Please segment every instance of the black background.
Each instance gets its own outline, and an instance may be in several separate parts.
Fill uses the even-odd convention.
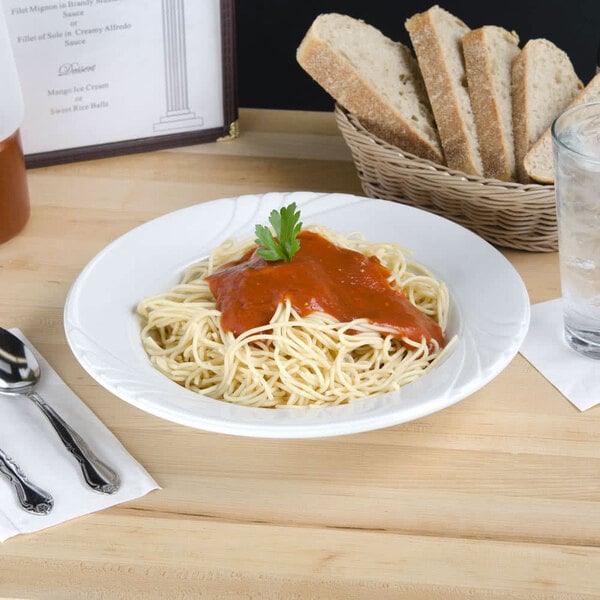
[[[295,57],[296,49],[315,17],[320,13],[337,12],[361,19],[381,30],[386,36],[410,46],[410,42],[404,26],[405,20],[413,14],[427,9],[434,3],[421,1],[399,0],[304,0],[237,0],[236,5],[238,98],[240,107],[316,110],[333,110],[333,101],[298,65]],[[577,73],[586,84],[595,72],[600,41],[600,0],[479,0],[448,0],[438,4],[461,19],[472,29],[489,24],[497,25],[517,32],[523,46],[527,40],[539,37],[548,39],[569,54]]]

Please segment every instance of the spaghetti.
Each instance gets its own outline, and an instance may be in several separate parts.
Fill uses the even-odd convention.
[[[444,351],[443,333],[447,323],[449,300],[446,287],[421,265],[407,262],[404,251],[399,245],[367,242],[361,234],[344,236],[325,228],[315,226],[304,229],[296,267],[309,282],[309,259],[301,254],[320,239],[357,260],[362,272],[369,262],[385,274],[385,286],[389,288],[394,302],[401,300],[409,306],[410,321],[423,321],[424,329],[406,326],[401,322],[361,314],[345,320],[339,320],[321,308],[332,306],[316,292],[308,301],[297,301],[291,293],[280,296],[265,294],[274,303],[266,318],[246,325],[233,325],[225,317],[227,304],[245,304],[242,295],[245,280],[234,280],[237,296],[223,298],[213,293],[220,276],[228,272],[235,274],[272,267],[249,262],[256,247],[252,239],[241,242],[230,240],[217,247],[208,258],[187,269],[181,282],[169,291],[143,300],[137,306],[144,323],[141,335],[143,345],[153,365],[172,380],[189,389],[209,397],[247,406],[272,407],[343,404],[375,394],[393,391],[421,376]],[[383,291],[370,281],[358,288],[353,275],[346,294],[357,297],[361,289],[372,290],[378,298]],[[292,270],[281,270],[289,288],[294,288]],[[326,272],[319,271],[314,281],[324,280],[323,288],[329,290]],[[252,318],[258,312],[253,309],[246,311]],[[374,296],[363,305],[372,305]]]

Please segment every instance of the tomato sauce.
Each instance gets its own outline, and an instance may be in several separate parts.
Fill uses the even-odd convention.
[[[19,132],[17,131],[0,143],[0,243],[8,240],[15,236],[25,225],[29,218],[30,210],[25,163],[21,147]]]
[[[304,231],[299,233],[300,248],[289,263],[283,261],[267,262],[252,249],[237,262],[227,264],[207,278],[221,314],[222,327],[237,336],[254,327],[268,324],[277,306],[287,299],[302,317],[314,312],[328,313],[342,323],[358,318],[366,318],[373,324],[392,329],[395,338],[406,337],[419,343],[424,336],[428,343],[435,339],[443,347],[444,341],[440,327],[435,321],[412,305],[401,290],[393,288],[387,280],[391,272],[375,257],[368,257],[359,252],[339,247],[314,232]]]

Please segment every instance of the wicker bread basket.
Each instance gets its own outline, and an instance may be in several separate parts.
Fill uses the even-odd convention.
[[[557,250],[557,233],[554,186],[535,184],[519,184],[467,175],[406,153],[374,136],[363,127],[356,117],[337,104],[335,114],[338,126],[352,153],[356,168],[365,193],[369,197],[397,201],[441,215],[470,229],[494,245],[515,249],[536,252],[549,252]]]

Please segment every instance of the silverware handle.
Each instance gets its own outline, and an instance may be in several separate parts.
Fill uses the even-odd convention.
[[[120,487],[120,478],[116,472],[97,457],[78,433],[68,425],[52,407],[36,392],[31,392],[27,395],[40,409],[49,420],[64,445],[80,464],[85,481],[91,488],[100,493],[111,494],[115,493]]]
[[[47,492],[29,481],[24,473],[18,465],[0,449],[0,473],[4,474],[14,487],[16,491],[19,502],[24,509],[31,513],[41,515],[46,515],[52,510],[54,503],[52,496]]]

